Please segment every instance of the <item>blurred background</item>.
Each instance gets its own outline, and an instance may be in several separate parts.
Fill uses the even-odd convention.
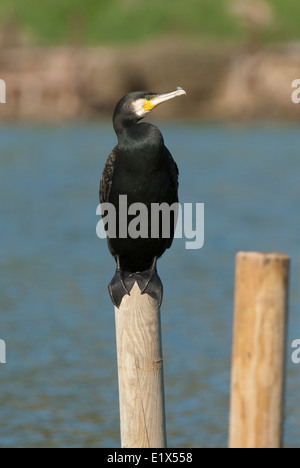
[[[84,4],[78,0],[68,1],[46,0],[42,3],[32,0],[26,2],[2,0],[0,7],[0,71],[8,86],[9,104],[1,112],[1,118],[54,120],[69,118],[94,118],[110,116],[116,99],[129,91],[138,89],[147,90],[167,89],[182,82],[189,89],[185,103],[178,103],[161,110],[160,117],[172,117],[180,105],[180,117],[209,120],[224,119],[244,120],[257,118],[278,119],[299,119],[299,109],[291,103],[291,82],[300,75],[299,39],[300,35],[299,21],[300,7],[296,0],[274,0],[270,3],[266,0],[187,0],[184,4],[179,0],[154,1],[136,0],[87,0]]]
[[[223,447],[227,446],[235,253],[240,250],[277,251],[289,253],[292,259],[287,359],[285,447],[300,447],[300,410],[299,406],[300,366],[293,365],[290,358],[292,339],[300,338],[299,315],[299,258],[300,137],[298,125],[300,106],[292,103],[292,81],[300,77],[300,3],[295,0],[184,0],[101,0],[96,1],[38,0],[2,0],[0,6],[0,79],[6,80],[6,104],[0,104],[0,233],[0,336],[7,344],[7,365],[0,365],[0,447],[116,447],[120,446],[116,353],[113,309],[106,288],[114,272],[114,263],[103,240],[96,238],[98,187],[106,157],[117,142],[110,122],[114,107],[121,96],[133,90],[168,91],[182,85],[188,96],[169,102],[152,112],[148,120],[158,124],[180,169],[180,202],[205,202],[205,246],[199,251],[185,251],[184,240],[176,240],[171,250],[160,260],[159,269],[165,288],[162,316],[168,441],[170,447]]]

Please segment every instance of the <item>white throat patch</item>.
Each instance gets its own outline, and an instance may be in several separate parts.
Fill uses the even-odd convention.
[[[134,113],[140,117],[142,117],[146,115],[146,114],[150,112],[151,111],[146,111],[143,107],[145,103],[145,99],[143,98],[141,98],[132,103],[132,108],[133,106]]]

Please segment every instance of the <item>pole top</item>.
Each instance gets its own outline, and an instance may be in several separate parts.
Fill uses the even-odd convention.
[[[241,251],[237,253],[237,259],[241,260],[245,260],[276,261],[288,261],[290,260],[290,256],[284,253],[270,252],[245,251]]]

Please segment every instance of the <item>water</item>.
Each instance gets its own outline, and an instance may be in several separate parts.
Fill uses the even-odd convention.
[[[97,238],[95,232],[99,180],[106,157],[116,142],[111,125],[87,125],[36,127],[3,126],[0,130],[1,153],[0,168],[1,223],[0,336],[7,343],[7,365],[1,365],[0,402],[0,447],[116,447],[120,446],[115,338],[113,309],[107,293],[107,285],[113,275],[114,265],[105,243]],[[184,240],[177,240],[158,265],[165,288],[162,318],[168,441],[170,447],[227,447],[234,274],[234,256],[238,250],[282,251],[292,255],[292,271],[289,331],[285,447],[300,447],[300,408],[298,404],[298,390],[300,386],[300,367],[291,364],[291,341],[300,337],[299,317],[299,264],[300,134],[297,128],[278,127],[241,129],[212,126],[163,124],[162,128],[166,142],[180,166],[180,198],[182,202],[205,202],[205,247],[199,251],[184,250]]]

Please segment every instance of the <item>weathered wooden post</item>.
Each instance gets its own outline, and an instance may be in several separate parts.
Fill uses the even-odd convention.
[[[121,442],[122,448],[166,448],[165,408],[164,401],[163,366],[161,335],[160,312],[157,301],[147,294],[142,295],[136,282],[131,291],[130,296],[125,295],[119,308],[115,308],[118,363],[119,394],[120,406],[121,434]]]
[[[273,253],[241,252],[237,254],[236,273],[234,336],[231,389],[231,407],[229,444],[230,448],[280,448],[282,441],[282,417],[283,409],[285,346],[287,311],[289,264],[290,260],[288,255]]]

